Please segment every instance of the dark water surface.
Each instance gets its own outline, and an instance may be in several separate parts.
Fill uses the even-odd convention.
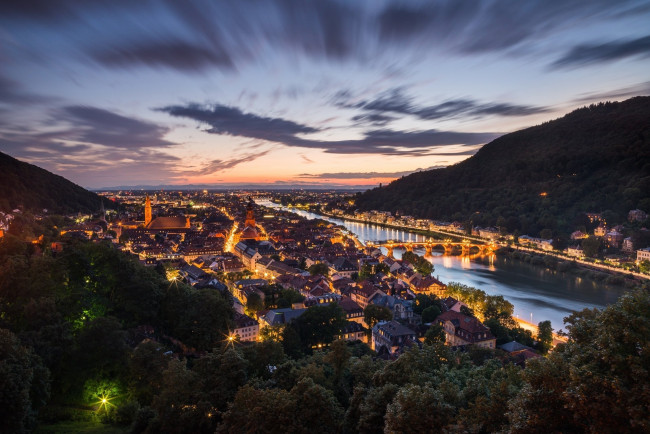
[[[578,277],[571,274],[547,270],[541,267],[501,257],[492,256],[476,257],[447,256],[434,252],[433,256],[428,258],[435,266],[433,274],[445,283],[454,281],[478,288],[491,295],[502,295],[514,305],[516,316],[536,324],[541,321],[550,320],[555,330],[563,328],[563,318],[575,310],[581,310],[585,308],[602,308],[613,303],[625,292],[625,288]],[[282,207],[269,201],[259,201],[260,205],[278,208],[293,212],[309,219],[321,218],[343,226],[356,235],[360,242],[393,240],[408,241],[423,241],[425,237],[408,231],[385,228],[372,224],[361,223],[326,217],[299,209]],[[403,250],[395,249],[394,254],[396,258],[401,257]],[[415,253],[424,254],[424,250],[418,251],[416,248]]]

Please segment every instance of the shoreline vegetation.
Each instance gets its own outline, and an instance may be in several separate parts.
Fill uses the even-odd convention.
[[[568,272],[577,277],[588,278],[594,281],[631,288],[641,282],[638,278],[630,277],[628,270],[615,270],[593,266],[577,262],[569,258],[561,259],[553,254],[549,254],[543,251],[526,252],[517,250],[514,246],[503,246],[494,253],[503,256],[536,266],[541,266],[550,271]],[[485,241],[476,237],[429,230],[417,229],[396,225],[375,222],[343,216],[338,216],[326,213],[321,210],[305,209],[320,216],[374,225],[386,228],[406,231],[439,240],[443,239],[439,235],[455,238],[460,240],[464,238]],[[294,206],[287,206],[287,208],[303,208]],[[274,202],[282,206],[284,205]]]

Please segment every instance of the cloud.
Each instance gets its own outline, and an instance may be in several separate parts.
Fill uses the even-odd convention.
[[[233,168],[241,164],[253,161],[268,154],[271,150],[267,150],[262,152],[246,154],[245,155],[225,160],[221,159],[215,159],[210,161],[197,170],[190,170],[183,171],[183,174],[188,175],[209,175],[229,169]]]
[[[632,57],[646,57],[650,56],[650,35],[641,38],[625,40],[620,40],[597,44],[589,44],[579,45],[571,49],[550,66],[554,69],[585,66],[589,64],[610,62]]]
[[[335,61],[353,61],[361,64],[407,46],[407,56],[429,53],[432,48],[462,56],[479,53],[506,52],[511,55],[537,49],[533,46],[545,36],[579,23],[596,23],[623,19],[635,11],[648,12],[634,0],[606,0],[549,2],[540,0],[522,1],[505,0],[492,2],[444,0],[432,2],[354,2],[331,0],[314,1],[290,0],[271,2],[243,2],[183,1],[137,2],[122,0],[106,2],[45,1],[26,0],[0,2],[0,22],[32,31],[38,25],[103,65],[114,68],[148,67],[195,71],[217,68],[231,71],[240,63],[250,62],[267,55],[281,53],[290,58],[295,55]]]
[[[19,104],[19,105],[28,104],[36,104],[55,100],[53,98],[37,95],[24,90],[20,83],[0,75],[0,104],[14,105]]]
[[[0,150],[14,156],[64,176],[80,184],[88,186],[98,186],[112,179],[128,179],[134,182],[150,180],[152,176],[171,178],[177,176],[179,157],[158,151],[177,145],[163,139],[168,129],[146,121],[123,116],[101,108],[82,106],[66,106],[52,110],[45,126],[42,130],[36,125],[33,130],[25,128],[15,129],[3,125],[0,129]]]
[[[650,95],[650,81],[643,82],[633,85],[615,89],[604,92],[596,92],[583,94],[574,100],[574,102],[583,103],[608,100],[618,100],[634,96],[639,96]]]
[[[324,173],[312,174],[304,173],[297,176],[297,178],[308,179],[363,179],[386,178],[397,178],[411,174],[415,172],[432,170],[447,167],[445,166],[433,166],[425,169],[418,169],[410,171],[386,172],[346,172]]]
[[[186,106],[168,106],[156,110],[167,113],[175,117],[180,117],[192,119],[212,127],[207,132],[215,134],[221,134],[254,138],[277,142],[288,140],[296,134],[315,133],[317,129],[279,118],[264,117],[249,113],[245,113],[238,108],[223,105],[203,106],[196,104],[190,104]]]
[[[152,41],[141,43],[136,42],[92,52],[91,56],[97,61],[107,66],[114,67],[132,67],[143,65],[154,67],[166,67],[184,71],[199,71],[212,66],[228,69],[234,69],[233,60],[226,51],[217,46],[204,47],[180,40],[173,41]]]
[[[443,155],[448,153],[439,148],[449,145],[459,145],[474,146],[485,143],[501,135],[500,133],[471,133],[433,130],[415,131],[396,131],[385,129],[366,131],[362,139],[335,141],[309,139],[298,136],[321,131],[286,119],[265,117],[243,112],[237,108],[222,105],[202,106],[195,104],[184,106],[170,106],[156,109],[176,117],[188,118],[210,126],[207,133],[246,137],[284,144],[285,146],[320,149],[327,153],[348,154],[419,155]],[[454,155],[465,154],[470,151],[462,151],[458,153],[450,152]]]
[[[429,106],[418,106],[413,102],[413,98],[405,95],[403,87],[391,89],[382,93],[373,99],[356,102],[349,91],[338,93],[333,101],[338,107],[360,109],[367,113],[363,115],[356,116],[353,120],[358,117],[364,120],[363,116],[375,116],[379,119],[383,118],[385,113],[394,113],[412,116],[424,120],[450,119],[460,117],[472,118],[490,116],[526,116],[551,111],[548,107],[520,105],[499,102],[483,103],[470,99],[453,99]]]
[[[165,140],[162,138],[170,129],[149,122],[123,116],[104,109],[88,106],[68,106],[59,110],[57,114],[57,121],[65,120],[72,125],[71,129],[60,133],[61,139],[92,143],[105,146],[131,149],[151,147],[162,148],[173,146],[176,144]]]
[[[395,117],[388,116],[378,113],[369,113],[365,114],[357,115],[352,118],[353,121],[359,124],[369,124],[375,126],[384,126],[390,122],[396,119]]]

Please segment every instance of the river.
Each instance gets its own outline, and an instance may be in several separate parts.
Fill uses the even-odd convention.
[[[625,292],[625,288],[575,276],[571,274],[547,270],[540,266],[536,266],[494,255],[474,258],[444,255],[434,252],[433,256],[426,258],[434,264],[433,275],[443,282],[459,282],[482,290],[491,295],[501,295],[513,304],[516,317],[536,324],[541,321],[550,320],[555,330],[563,328],[563,319],[573,311],[588,308],[602,308],[613,303]],[[405,230],[386,228],[373,224],[362,223],[327,217],[299,209],[283,207],[266,200],[257,202],[261,205],[293,212],[308,219],[321,218],[343,226],[356,235],[360,242],[393,240],[408,241],[424,241],[425,237]],[[394,257],[400,258],[403,250],[394,249]],[[424,254],[424,250],[415,249],[415,253]]]

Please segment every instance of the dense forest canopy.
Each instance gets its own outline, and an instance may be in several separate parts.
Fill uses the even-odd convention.
[[[471,158],[450,167],[415,173],[359,195],[354,206],[364,210],[386,210],[425,218],[452,221],[470,222],[474,225],[506,227],[508,231],[537,235],[543,228],[567,233],[583,222],[583,213],[607,211],[612,223],[623,221],[629,210],[638,208],[650,213],[650,97],[636,97],[620,103],[602,103],[579,109],[559,119],[503,136],[484,146]]]
[[[7,212],[17,208],[38,212],[47,209],[51,212],[65,213],[70,212],[97,212],[103,199],[105,207],[111,207],[112,202],[97,195],[61,177],[36,166],[20,161],[4,153],[0,153],[0,211]]]

